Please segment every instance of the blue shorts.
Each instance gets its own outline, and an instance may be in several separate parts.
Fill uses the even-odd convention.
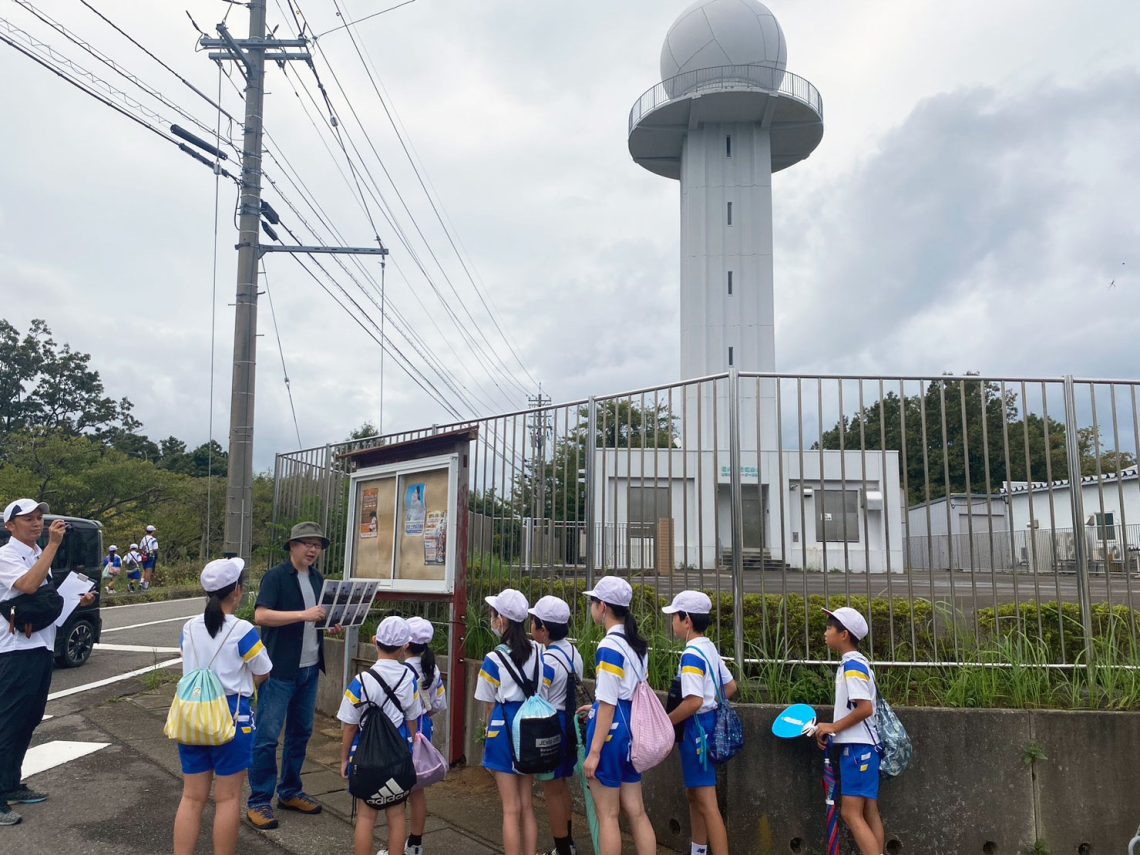
[[[431,741],[434,733],[434,726],[432,717],[425,713],[418,719],[418,732],[423,734],[426,740]]]
[[[635,770],[630,759],[631,745],[631,737],[628,723],[631,715],[631,700],[619,700],[609,735],[602,746],[600,761],[595,773],[596,777],[601,784],[609,788],[619,788],[624,784],[639,783],[643,776]],[[587,749],[592,745],[599,702],[595,702],[590,712],[586,740]]]
[[[490,771],[503,773],[516,774],[513,764],[511,740],[511,728],[514,718],[523,702],[507,702],[497,704],[493,707],[487,729],[482,766]]]
[[[880,757],[878,749],[872,744],[842,744],[838,746],[839,756],[839,789],[842,797],[858,797],[873,800],[878,799],[880,776]]]
[[[142,565],[144,570],[154,570],[156,565],[156,557],[152,557],[144,560]]]
[[[249,697],[241,696],[237,711],[236,732],[234,739],[221,747],[177,745],[183,774],[188,775],[212,772],[218,777],[229,776],[247,771],[252,764],[253,748],[256,730]],[[232,712],[239,696],[232,695],[228,697]]]
[[[684,784],[687,789],[693,789],[716,786],[716,768],[711,761],[701,756],[707,751],[706,739],[703,739],[697,727],[698,719],[707,738],[711,738],[716,723],[716,712],[713,710],[691,717],[685,721],[684,736],[679,748]]]
[[[135,570],[128,573],[128,579],[135,581],[142,579],[142,574],[140,570]]]

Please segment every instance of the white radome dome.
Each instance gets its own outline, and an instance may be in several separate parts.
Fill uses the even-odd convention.
[[[771,88],[778,88],[787,62],[786,42],[781,27],[772,12],[757,0],[698,0],[684,10],[669,29],[662,48],[660,63],[661,79],[666,81],[681,74],[699,69],[727,66],[761,66],[767,69],[761,76],[765,85],[771,80]],[[694,80],[693,85],[681,84],[682,92],[670,92],[671,97],[699,86]]]

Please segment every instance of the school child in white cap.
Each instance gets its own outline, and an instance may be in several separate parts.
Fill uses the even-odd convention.
[[[382,710],[408,741],[409,753],[422,711],[416,677],[402,662],[404,650],[410,640],[411,632],[407,621],[397,616],[389,616],[379,623],[375,636],[378,658],[374,667],[357,675],[346,690],[337,715],[342,724],[341,775],[348,779],[349,765],[359,737],[361,720],[366,706],[372,705]],[[373,838],[379,811],[361,801],[357,804],[354,838],[354,855],[372,855]],[[405,806],[401,803],[386,808],[387,848],[380,850],[376,855],[398,855],[404,851],[406,840]],[[399,701],[400,710],[387,701],[387,694],[378,680],[383,680]]]
[[[859,644],[869,631],[866,619],[857,609],[842,606],[834,611],[822,609],[829,616],[824,637],[827,647],[842,656],[836,672],[833,723],[818,724],[814,734],[820,748],[837,756],[841,795],[841,815],[862,855],[878,855],[884,851],[885,832],[878,808],[880,754],[878,750],[879,738],[874,721],[877,692],[876,682],[868,660],[859,650]]]
[[[416,678],[422,710],[418,723],[419,732],[430,742],[433,735],[433,716],[447,707],[445,687],[430,644],[435,632],[432,624],[421,616],[408,617],[410,640],[405,649],[406,654],[405,665]],[[424,833],[427,813],[426,790],[421,789],[412,793],[409,799],[411,819],[411,829],[405,849],[405,855],[423,855],[422,837]]]
[[[491,628],[503,642],[485,657],[477,679],[475,699],[485,703],[486,729],[483,766],[493,773],[503,807],[502,827],[505,855],[534,855],[537,844],[537,826],[532,803],[533,775],[518,775],[512,766],[511,729],[514,718],[526,697],[520,681],[534,680],[538,674],[541,658],[540,649],[527,636],[524,624],[528,614],[528,601],[522,593],[513,589],[505,589],[497,595],[484,598],[491,608]]]
[[[530,609],[532,638],[544,647],[542,658],[542,683],[539,693],[559,712],[562,728],[565,756],[558,768],[553,771],[553,779],[542,783],[555,848],[543,855],[572,855],[576,852],[571,828],[572,804],[568,780],[573,777],[577,758],[577,740],[574,719],[576,708],[576,691],[571,692],[572,685],[576,689],[585,674],[581,655],[568,640],[570,609],[566,601],[554,596],[543,596]]]
[[[644,809],[640,774],[634,768],[630,759],[631,742],[630,723],[633,692],[648,670],[648,644],[639,634],[636,621],[630,610],[633,593],[629,583],[617,577],[605,576],[598,580],[594,588],[583,593],[590,599],[591,620],[605,628],[606,634],[597,647],[595,702],[590,712],[586,738],[588,753],[583,767],[598,811],[600,855],[620,855],[622,847],[619,823],[619,809],[625,812],[638,855],[654,855],[656,848],[655,834]]]
[[[180,643],[184,673],[208,667],[221,682],[235,718],[236,734],[230,742],[218,747],[178,745],[184,786],[174,825],[173,848],[175,855],[189,855],[197,850],[202,814],[213,784],[215,807],[213,839],[215,853],[234,853],[237,847],[243,783],[252,761],[255,725],[250,703],[255,688],[268,678],[272,664],[256,629],[251,623],[233,616],[244,596],[244,561],[238,557],[211,561],[202,571],[200,580],[207,597],[204,615],[190,619],[184,626]]]
[[[715,768],[708,758],[706,737],[714,733],[719,695],[729,699],[736,693],[737,685],[714,644],[704,635],[710,623],[712,605],[708,596],[698,591],[682,591],[676,595],[670,605],[662,608],[662,612],[671,616],[671,628],[675,637],[685,643],[679,667],[681,702],[668,716],[675,725],[685,725],[680,750],[684,783],[689,804],[691,835],[691,855],[726,855],[728,848],[726,827],[717,802]]]

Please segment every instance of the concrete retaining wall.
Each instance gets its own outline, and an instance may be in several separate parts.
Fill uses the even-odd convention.
[[[1120,713],[909,708],[898,710],[916,747],[912,766],[901,777],[882,784],[880,805],[887,831],[888,853],[1019,855],[1040,841],[1051,855],[1091,855],[1124,851],[1140,820],[1140,713]],[[780,708],[764,705],[738,705],[748,739],[743,753],[719,770],[718,793],[728,823],[731,851],[764,854],[821,852],[824,821],[821,756],[809,740],[783,741],[771,737],[770,726]],[[645,800],[660,843],[679,851],[688,851],[689,823],[678,758],[674,755],[644,778]],[[479,710],[474,702],[468,704],[465,751],[469,765],[480,763]],[[335,715],[341,690],[322,684],[319,702],[321,711]],[[329,674],[338,675],[344,645],[326,646]],[[479,663],[468,662],[465,669],[468,699],[472,696]],[[1029,763],[1030,746],[1039,746],[1046,757]],[[831,710],[820,708],[821,719],[828,720]]]

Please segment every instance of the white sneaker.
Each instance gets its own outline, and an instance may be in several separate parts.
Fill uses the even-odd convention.
[[[378,855],[389,855],[389,851],[386,849],[381,849],[375,854]]]
[[[405,855],[423,855],[423,844],[419,845],[406,845],[404,852],[405,852]]]

